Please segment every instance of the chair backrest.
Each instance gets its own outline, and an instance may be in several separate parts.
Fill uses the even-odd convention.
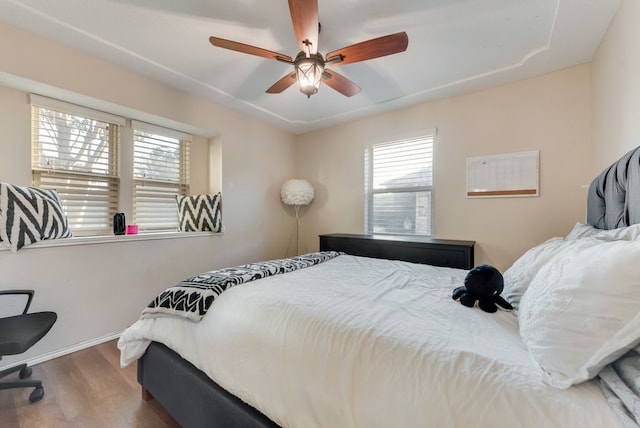
[[[35,291],[22,289],[16,290],[0,290],[0,318],[27,313],[29,309],[35,293]]]

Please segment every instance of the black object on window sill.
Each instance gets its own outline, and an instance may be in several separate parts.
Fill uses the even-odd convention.
[[[125,214],[123,213],[116,213],[113,218],[113,229],[114,235],[123,235],[125,234],[126,226]]]

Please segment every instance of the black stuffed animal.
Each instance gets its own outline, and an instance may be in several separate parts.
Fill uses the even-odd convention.
[[[457,287],[453,292],[452,298],[455,300],[459,299],[461,304],[468,307],[473,307],[478,300],[478,306],[485,312],[493,313],[497,311],[497,305],[509,310],[513,309],[512,305],[499,295],[503,291],[504,285],[503,276],[495,267],[485,264],[474,267],[469,271],[464,280],[464,286]]]

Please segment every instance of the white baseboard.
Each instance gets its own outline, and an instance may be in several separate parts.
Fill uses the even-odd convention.
[[[75,352],[115,339],[119,338],[124,330],[113,333],[97,338],[75,344],[64,348],[41,355],[23,360],[15,361],[5,365],[0,365],[0,371],[4,369],[25,363],[29,366],[31,366],[63,356]]]

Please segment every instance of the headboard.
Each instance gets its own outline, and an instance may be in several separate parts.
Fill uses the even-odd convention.
[[[611,229],[628,226],[633,224],[640,223],[640,146],[625,155],[606,169],[597,177],[593,180],[589,188],[587,206],[587,223],[599,229]]]

